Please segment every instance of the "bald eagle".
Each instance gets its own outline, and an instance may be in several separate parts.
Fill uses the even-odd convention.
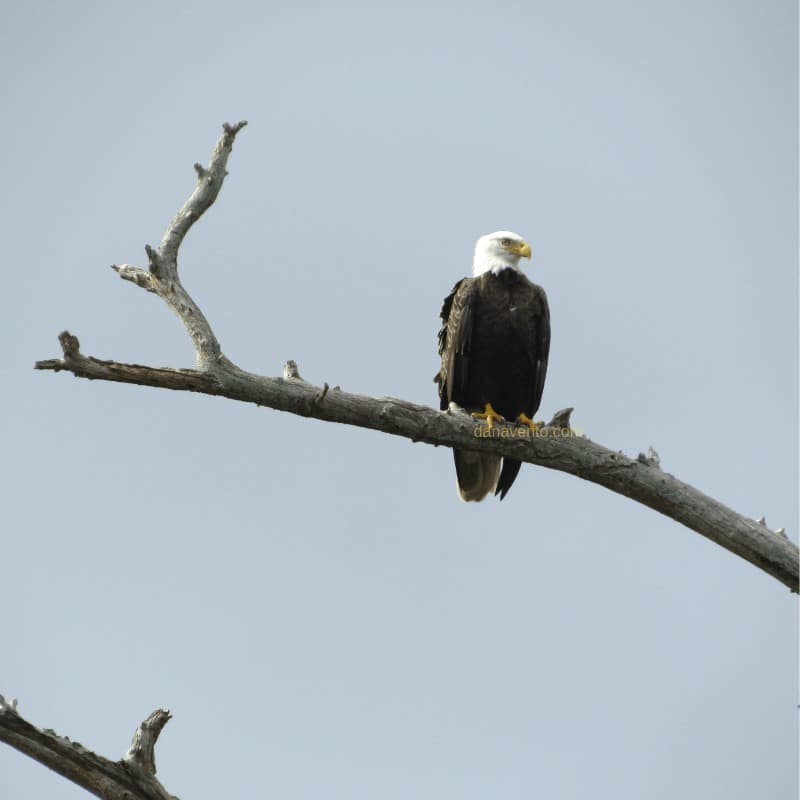
[[[439,335],[440,372],[434,378],[439,385],[440,407],[445,411],[453,402],[491,427],[507,418],[536,429],[532,418],[540,404],[547,368],[550,340],[549,308],[544,290],[530,281],[519,268],[520,258],[531,258],[532,248],[520,235],[506,231],[500,231],[480,237],[475,248],[472,277],[460,280],[445,299],[441,311],[442,326]],[[520,461],[475,452],[454,450],[459,495],[465,501],[481,501],[492,491],[504,499],[522,466]]]

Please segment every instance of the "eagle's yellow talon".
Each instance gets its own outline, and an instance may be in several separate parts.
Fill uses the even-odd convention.
[[[471,416],[475,419],[485,420],[489,429],[492,429],[495,423],[501,423],[505,422],[505,418],[494,410],[490,402],[485,405],[484,412],[474,412]]]
[[[535,432],[541,429],[545,425],[540,422],[538,423],[528,417],[525,413],[522,413],[517,416],[516,422],[526,426]]]

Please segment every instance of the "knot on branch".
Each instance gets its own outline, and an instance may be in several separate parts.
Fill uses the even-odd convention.
[[[308,409],[307,414],[312,415],[317,411],[325,398],[329,390],[329,386],[326,381],[322,387],[308,402]]]
[[[647,454],[642,453],[638,453],[637,462],[660,469],[660,457],[656,450],[651,445],[648,449]]]
[[[388,401],[383,403],[383,404],[378,412],[378,418],[391,429],[395,429],[398,427],[397,414],[398,407],[396,403]],[[386,400],[386,398],[381,399]]]
[[[162,262],[160,252],[147,243],[145,246],[145,250],[148,260],[150,273],[156,276],[160,275],[162,270]]]
[[[4,696],[0,694],[0,714],[5,713],[10,713],[17,714],[17,702],[16,698],[12,698],[7,701]]]
[[[284,379],[304,380],[301,376],[296,362],[290,359],[285,362],[283,373]]]
[[[763,516],[755,520],[757,524],[769,530],[771,530],[767,524],[766,520],[767,519]],[[784,526],[771,532],[775,533],[777,535],[788,539]]]
[[[545,427],[552,428],[570,429],[570,421],[571,415],[574,410],[574,407],[569,407],[564,409],[563,409],[556,412],[551,420]]]
[[[327,382],[325,382],[322,388],[315,396],[313,400],[313,404],[315,408],[319,406],[325,398],[329,390],[329,386]]]
[[[63,331],[58,337],[59,342],[62,348],[64,360],[69,360],[80,356],[80,344],[78,338],[67,331]]]

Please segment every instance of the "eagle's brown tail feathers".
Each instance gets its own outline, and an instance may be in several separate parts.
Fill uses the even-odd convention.
[[[468,451],[453,450],[457,476],[459,496],[466,502],[477,502],[482,500],[488,495],[495,492],[500,475],[502,459],[501,457]]]

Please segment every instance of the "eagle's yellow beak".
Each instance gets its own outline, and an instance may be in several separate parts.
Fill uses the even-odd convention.
[[[523,242],[515,247],[514,249],[520,257],[522,257],[530,259],[532,255],[532,248],[527,242]]]

